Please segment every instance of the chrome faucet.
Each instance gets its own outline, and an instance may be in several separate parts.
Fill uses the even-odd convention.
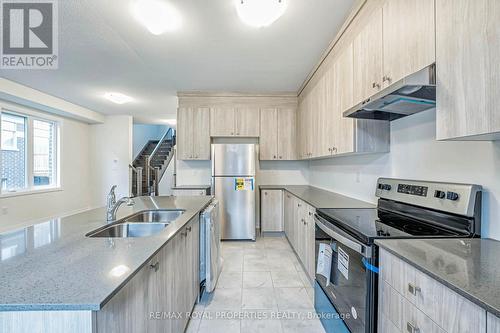
[[[116,185],[113,185],[108,195],[107,200],[107,222],[109,223],[116,220],[116,213],[118,209],[122,204],[126,203],[128,205],[126,206],[131,206],[135,204],[134,200],[133,199],[128,197],[124,197],[116,201],[116,197],[115,193]]]

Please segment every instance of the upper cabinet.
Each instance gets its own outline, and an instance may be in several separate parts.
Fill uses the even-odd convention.
[[[359,33],[354,39],[353,46],[353,59],[354,63],[353,67],[354,75],[353,81],[356,82],[356,87],[353,91],[354,105],[359,103],[381,90],[383,81],[383,20],[382,9],[378,7],[362,28]]]
[[[210,135],[213,137],[227,137],[231,136],[252,137],[258,137],[260,132],[259,112],[259,108],[251,107],[244,107],[240,108],[232,107],[211,107],[210,124]]]
[[[197,107],[192,107],[186,108],[182,107],[178,109],[177,118],[177,158],[181,160],[210,160],[210,143],[209,120],[210,112],[209,108]]]
[[[496,0],[436,0],[436,35],[437,109],[436,113],[437,127],[437,139],[494,140],[500,140],[500,113],[498,105],[500,104],[500,62],[499,58],[500,50],[500,7]]]
[[[296,108],[262,108],[260,118],[261,122],[260,145],[260,160],[293,160],[297,159],[296,146]]]
[[[384,74],[382,80],[383,87],[388,86],[393,83],[434,63],[436,58],[435,45],[435,0],[387,0],[383,6],[383,70]]]

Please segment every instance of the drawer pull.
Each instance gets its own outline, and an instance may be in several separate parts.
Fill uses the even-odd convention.
[[[417,292],[421,292],[421,288],[412,284],[413,283],[409,283],[408,286],[408,290],[412,295],[416,296]]]
[[[420,333],[420,329],[412,324],[413,323],[407,322],[407,331],[410,333]]]

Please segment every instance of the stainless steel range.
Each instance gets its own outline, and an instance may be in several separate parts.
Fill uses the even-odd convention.
[[[346,332],[376,332],[376,324],[378,269],[378,248],[374,243],[374,239],[393,238],[457,238],[479,237],[481,225],[481,205],[482,187],[477,185],[380,178],[377,183],[376,194],[379,199],[377,209],[319,209],[315,217],[316,223],[316,258],[317,268],[315,289],[315,307],[327,332],[341,333]]]

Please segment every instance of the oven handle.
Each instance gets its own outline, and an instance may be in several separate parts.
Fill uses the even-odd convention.
[[[316,224],[322,231],[339,242],[353,250],[367,258],[371,258],[371,248],[366,246],[362,244],[357,241],[353,240],[353,238],[342,231],[338,228],[332,225],[332,228],[327,227],[323,222],[323,219],[319,216],[315,214],[314,217]]]

